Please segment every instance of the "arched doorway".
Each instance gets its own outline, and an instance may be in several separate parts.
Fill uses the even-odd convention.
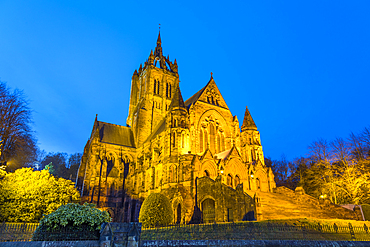
[[[179,203],[177,207],[177,212],[176,216],[177,214],[176,220],[176,224],[180,224],[181,222],[181,204]]]
[[[203,218],[203,222],[206,223],[213,223],[215,220],[215,204],[214,200],[207,198],[209,199],[204,200],[202,204]]]

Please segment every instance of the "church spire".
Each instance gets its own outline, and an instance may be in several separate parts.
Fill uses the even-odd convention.
[[[160,48],[161,44],[161,41],[160,30],[158,35],[157,42],[157,48],[159,46]]]
[[[248,107],[246,107],[243,123],[241,127],[242,132],[243,131],[248,130],[257,130],[257,127],[248,109]]]
[[[159,32],[157,41],[157,45],[155,49],[154,56],[156,59],[157,57],[161,60],[163,55],[162,52],[161,42],[160,29]]]

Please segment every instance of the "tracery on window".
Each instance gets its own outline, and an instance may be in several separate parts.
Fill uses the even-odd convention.
[[[213,104],[214,105],[219,106],[219,97],[221,97],[217,94],[215,89],[211,89],[206,92],[207,101],[209,104]]]

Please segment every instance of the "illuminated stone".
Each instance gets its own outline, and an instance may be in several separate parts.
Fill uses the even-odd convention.
[[[141,203],[151,192],[161,192],[170,199],[175,216],[174,223],[189,223],[196,207],[202,209],[205,222],[242,220],[245,215],[256,207],[253,199],[246,192],[254,195],[253,191],[270,192],[276,187],[271,169],[265,166],[259,132],[247,107],[240,131],[238,118],[232,115],[212,76],[207,84],[184,103],[179,85],[179,74],[176,60],[172,62],[162,54],[161,39],[159,34],[155,50],[151,52],[146,62],[133,73],[127,127],[98,121],[96,117],[91,135],[85,147],[78,175],[77,187],[81,192],[83,201],[95,203],[101,208],[106,208],[111,214],[115,221],[129,222],[137,220]]]

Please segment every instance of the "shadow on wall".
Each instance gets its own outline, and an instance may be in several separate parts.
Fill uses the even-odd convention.
[[[254,215],[254,211],[250,211],[246,213],[243,217],[242,221],[256,221],[256,219]]]

